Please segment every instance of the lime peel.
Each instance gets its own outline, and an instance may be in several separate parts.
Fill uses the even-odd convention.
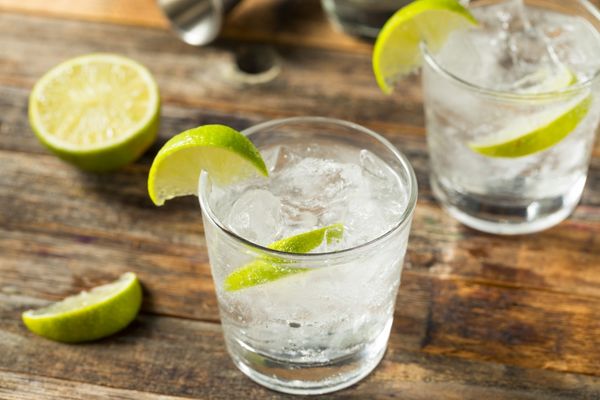
[[[280,258],[271,256],[264,256],[263,258],[255,260],[235,270],[228,275],[224,282],[224,288],[228,291],[234,291],[270,282],[284,277],[303,272],[307,272],[311,268],[304,268],[292,267],[285,264],[290,262]],[[325,240],[329,244],[342,238],[344,230],[343,225],[338,223],[276,241],[267,246],[270,249],[284,252],[301,254],[309,252],[320,245]]]
[[[148,180],[148,192],[155,205],[163,205],[165,201],[175,197],[197,194],[198,183],[201,172],[205,170],[215,182],[221,185],[228,184],[244,179],[257,172],[262,175],[268,176],[268,170],[259,152],[251,141],[241,133],[227,126],[214,124],[202,126],[185,131],[173,137],[165,143],[156,156],[150,170]]]
[[[122,275],[118,280],[66,298],[60,301],[39,309],[25,311],[22,315],[22,320],[29,330],[43,337],[61,342],[74,343],[94,340],[102,338],[122,330],[136,317],[142,302],[142,291],[141,286],[135,274],[130,272]]]

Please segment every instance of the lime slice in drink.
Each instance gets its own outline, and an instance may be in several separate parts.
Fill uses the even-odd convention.
[[[258,173],[268,177],[268,171],[260,154],[251,141],[241,133],[229,127],[221,125],[205,125],[181,133],[171,138],[160,150],[154,160],[149,173],[148,182],[148,192],[155,205],[163,205],[165,201],[175,197],[193,194],[197,194],[198,181],[201,171],[205,170],[215,182],[222,185],[233,183]]]
[[[84,291],[76,295],[68,297],[61,301],[36,310],[28,310],[22,314],[23,321],[30,331],[46,338],[63,342],[80,342],[98,339],[112,334],[126,327],[136,316],[140,308],[142,300],[142,290],[135,274],[130,272],[122,275],[117,281],[94,288],[88,292]]]
[[[29,98],[29,119],[31,127],[41,142],[61,158],[81,168],[92,171],[104,171],[116,169],[137,159],[155,140],[158,128],[160,103],[158,88],[149,71],[137,62],[121,56],[110,54],[93,54],[75,58],[62,63],[50,70],[35,85]]]
[[[391,93],[396,83],[405,76],[422,65],[422,59],[419,46],[421,41],[425,41],[429,49],[435,52],[440,49],[451,32],[469,27],[478,24],[476,20],[467,9],[460,5],[457,0],[417,0],[397,11],[385,24],[378,36],[374,47],[372,61],[374,74],[379,86],[384,93]]]
[[[574,130],[587,114],[592,102],[592,96],[588,95],[583,98],[579,97],[560,106],[549,109],[542,112],[514,122],[509,126],[489,137],[467,144],[474,152],[490,157],[497,157],[514,158],[521,157],[536,153],[549,148],[562,140]]]
[[[297,273],[309,271],[311,269],[293,267],[286,265],[282,265],[285,261],[275,257],[265,257],[251,262],[240,268],[235,270],[226,277],[224,284],[225,291],[234,291],[269,282]],[[329,243],[342,238],[344,228],[342,224],[334,224],[329,226],[286,238],[272,243],[267,247],[274,250],[291,253],[307,253],[319,246],[325,240]]]

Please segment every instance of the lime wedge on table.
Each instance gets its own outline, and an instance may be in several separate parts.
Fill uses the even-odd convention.
[[[469,143],[469,148],[478,153],[490,157],[498,157],[513,158],[525,156],[544,150],[558,143],[573,131],[586,115],[592,102],[591,94],[583,98],[579,97],[558,107],[554,107],[537,114],[514,122],[508,127],[482,140]]]
[[[251,262],[240,268],[235,270],[226,277],[224,284],[225,290],[234,291],[269,282],[294,274],[310,270],[306,268],[295,268],[288,265],[281,265],[284,261],[275,257],[265,257]],[[334,240],[339,240],[343,236],[343,224],[334,224],[329,226],[286,238],[272,243],[267,247],[274,250],[291,253],[307,253],[319,246],[325,238],[329,244]]]
[[[205,125],[181,133],[171,138],[160,150],[155,158],[150,170],[148,180],[148,188],[149,194],[155,205],[162,205],[167,200],[175,197],[193,194],[197,194],[197,189],[199,177],[202,170],[206,170],[213,180],[219,184],[226,184],[245,179],[250,175],[258,173],[267,176],[268,172],[262,157],[251,141],[241,133],[229,127],[221,125]]]
[[[97,171],[113,170],[137,159],[155,140],[158,128],[160,103],[158,88],[149,71],[137,62],[121,56],[112,54],[92,54],[75,58],[62,63],[50,70],[35,85],[29,98],[29,119],[31,127],[42,143],[60,157],[86,170]]]
[[[114,282],[94,288],[88,292],[84,291],[76,295],[68,297],[61,301],[36,310],[30,310],[23,313],[22,318],[29,330],[41,336],[54,340],[64,342],[80,342],[98,339],[112,334],[124,328],[134,319],[138,312],[142,301],[142,290],[135,274],[130,272],[124,274]]]
[[[418,0],[409,4],[398,11],[388,20],[378,35],[374,48],[372,61],[374,73],[379,87],[386,93],[391,93],[396,83],[405,76],[417,68],[421,66],[422,60],[419,46],[421,41],[425,41],[429,49],[433,51],[439,50],[451,32],[477,24],[476,20],[467,9],[460,5],[457,0]]]

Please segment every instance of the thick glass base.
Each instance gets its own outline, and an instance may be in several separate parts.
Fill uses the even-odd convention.
[[[271,357],[257,351],[239,340],[231,338],[225,335],[228,350],[238,368],[252,380],[270,389],[284,393],[304,395],[315,395],[333,392],[350,386],[367,376],[379,363],[384,356],[391,327],[391,321],[375,340],[351,354],[324,362],[295,362]]]
[[[556,225],[568,217],[577,205],[581,197],[586,180],[584,175],[571,187],[569,191],[560,196],[546,198],[515,201],[505,201],[496,197],[465,193],[454,190],[444,185],[433,174],[430,178],[433,193],[446,211],[460,222],[472,228],[488,233],[508,235],[512,235],[532,233],[544,230]]]

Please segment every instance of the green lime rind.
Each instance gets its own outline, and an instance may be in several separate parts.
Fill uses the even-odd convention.
[[[309,271],[305,268],[296,268],[283,265],[277,264],[278,260],[274,259],[268,260],[260,259],[251,262],[236,270],[227,276],[224,283],[224,289],[227,291],[235,291],[271,282],[294,274]]]
[[[160,106],[155,116],[141,129],[142,134],[134,135],[129,137],[124,141],[118,144],[111,145],[101,149],[85,150],[74,152],[66,151],[62,148],[56,146],[47,140],[33,124],[31,126],[34,133],[43,145],[61,159],[74,165],[85,171],[94,172],[106,172],[113,171],[131,163],[138,159],[155,142],[158,133],[160,117]]]
[[[25,311],[22,315],[23,322],[30,331],[40,336],[56,341],[68,343],[74,343],[90,341],[102,338],[120,331],[132,322],[138,313],[142,302],[142,288],[134,273],[126,273],[116,281],[67,298],[60,302],[35,310]],[[103,291],[108,292],[96,301],[92,300],[90,304],[85,303],[90,301],[89,296],[96,296]]]
[[[471,13],[456,0],[417,0],[400,9],[385,23],[378,36],[374,47],[372,59],[373,71],[377,82],[381,90],[387,94],[391,93],[396,83],[405,76],[421,66],[422,59],[419,46],[422,40],[426,42],[430,50],[435,51],[439,50],[445,42],[451,32],[479,24]]]
[[[202,126],[188,130],[176,135],[166,142],[157,154],[150,169],[148,180],[148,190],[150,197],[155,204],[160,206],[167,200],[176,197],[197,194],[198,181],[202,170],[206,171],[213,180],[219,184],[229,184],[246,178],[255,172],[268,177],[268,170],[258,150],[248,138],[236,130],[227,126],[215,124]]]
[[[303,272],[307,272],[311,268],[303,268],[291,267],[287,261],[277,257],[270,256],[266,256],[261,259],[255,260],[235,270],[227,276],[224,282],[224,287],[226,291],[235,291],[270,282],[292,275]],[[334,224],[332,225],[283,239],[270,244],[268,248],[279,251],[300,254],[307,253],[319,246],[325,239],[329,244],[336,240],[340,240],[343,236],[344,228],[342,224]]]
[[[527,156],[548,149],[561,141],[571,133],[587,115],[592,103],[592,95],[588,95],[574,106],[555,119],[539,127],[521,135],[516,135],[512,132],[502,133],[498,137],[506,136],[512,139],[484,144],[480,142],[472,142],[467,145],[475,152],[488,157],[501,158],[514,158]]]
[[[306,253],[317,247],[326,239],[328,244],[330,244],[335,240],[340,240],[343,236],[344,228],[343,224],[338,223],[314,230],[279,240],[270,244],[267,247],[274,250],[290,253]]]
[[[84,170],[95,172],[104,172],[117,169],[136,160],[149,148],[156,139],[160,120],[160,97],[158,87],[150,72],[142,65],[128,58],[116,54],[102,53],[95,53],[77,57],[66,61],[54,67],[36,82],[29,97],[28,116],[32,130],[41,143],[60,158]],[[129,121],[127,129],[116,132],[116,137],[107,141],[99,140],[93,144],[72,142],[55,136],[56,132],[47,127],[47,121],[59,122],[58,116],[62,114],[79,121],[76,116],[85,118],[66,107],[71,107],[78,90],[87,94],[96,93],[96,98],[77,98],[77,107],[79,113],[91,102],[91,108],[97,108],[98,104],[109,103],[113,106],[119,105],[117,98],[128,98],[125,87],[117,97],[114,91],[119,91],[122,87],[113,87],[109,95],[99,93],[103,91],[93,85],[103,86],[110,85],[103,76],[81,88],[81,75],[75,74],[75,80],[71,76],[75,70],[84,71],[88,68],[97,68],[103,64],[107,66],[127,68],[136,75],[149,97],[144,100],[145,111],[142,118],[136,117]],[[47,92],[48,87],[54,88],[64,86],[64,90]],[[77,138],[77,123],[70,138]],[[106,114],[102,120],[109,121],[112,117]],[[123,104],[123,109],[132,105]],[[143,103],[134,103],[138,107]]]

